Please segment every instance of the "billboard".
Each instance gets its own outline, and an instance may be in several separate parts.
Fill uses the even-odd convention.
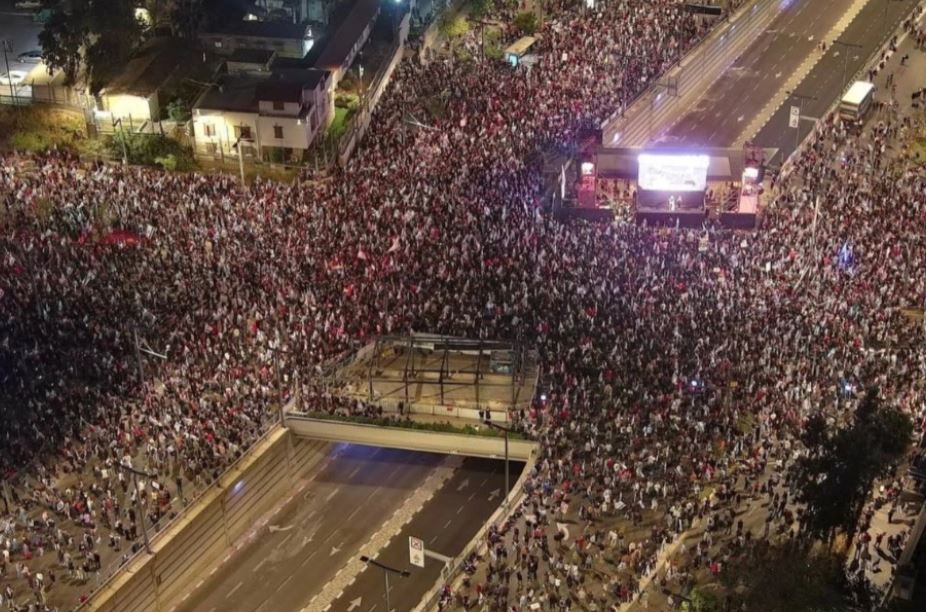
[[[638,183],[640,188],[644,190],[672,192],[692,192],[705,191],[707,183],[707,171],[710,159],[708,155],[676,154],[661,154],[643,153],[638,156]]]

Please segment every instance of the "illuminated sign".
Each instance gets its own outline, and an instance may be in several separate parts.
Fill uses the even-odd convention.
[[[639,171],[638,176],[638,183],[641,189],[655,191],[681,191],[696,192],[705,190],[707,181],[707,171],[710,159],[708,155],[662,154],[649,154],[645,153],[638,156]]]

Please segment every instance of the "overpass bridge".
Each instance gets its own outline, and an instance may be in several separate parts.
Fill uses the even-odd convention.
[[[284,414],[284,426],[296,437],[335,442],[344,442],[363,445],[436,453],[496,459],[506,459],[506,441],[503,435],[470,434],[426,429],[420,420],[405,421],[408,426],[392,426],[354,422],[287,410]],[[526,462],[539,446],[535,441],[509,437],[507,444],[507,457],[511,460]],[[432,425],[449,424],[459,429],[480,427],[484,431],[489,427],[468,419],[448,419],[441,422],[430,421]]]

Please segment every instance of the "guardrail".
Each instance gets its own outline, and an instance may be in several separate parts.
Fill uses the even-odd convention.
[[[716,28],[692,49],[665,70],[662,76],[653,82],[629,103],[625,111],[615,113],[602,124],[604,146],[642,146],[663,129],[672,110],[701,96],[748,47],[759,33],[783,11],[781,0],[755,0],[752,4],[746,5],[738,11],[724,24]],[[663,91],[668,87],[663,80],[675,83],[676,96]],[[680,90],[685,93],[677,96]]]

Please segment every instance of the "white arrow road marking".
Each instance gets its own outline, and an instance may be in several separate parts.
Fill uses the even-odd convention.
[[[338,546],[332,546],[329,556],[333,556],[342,550],[342,548]]]
[[[469,479],[467,478],[457,487],[457,491],[459,492],[469,486]]]
[[[488,501],[492,501],[497,498],[501,496],[501,492],[500,489],[494,489],[490,494],[488,498]]]
[[[347,612],[350,612],[359,607],[360,607],[362,601],[362,597],[357,597],[357,598],[351,601],[348,608],[347,607]]]

